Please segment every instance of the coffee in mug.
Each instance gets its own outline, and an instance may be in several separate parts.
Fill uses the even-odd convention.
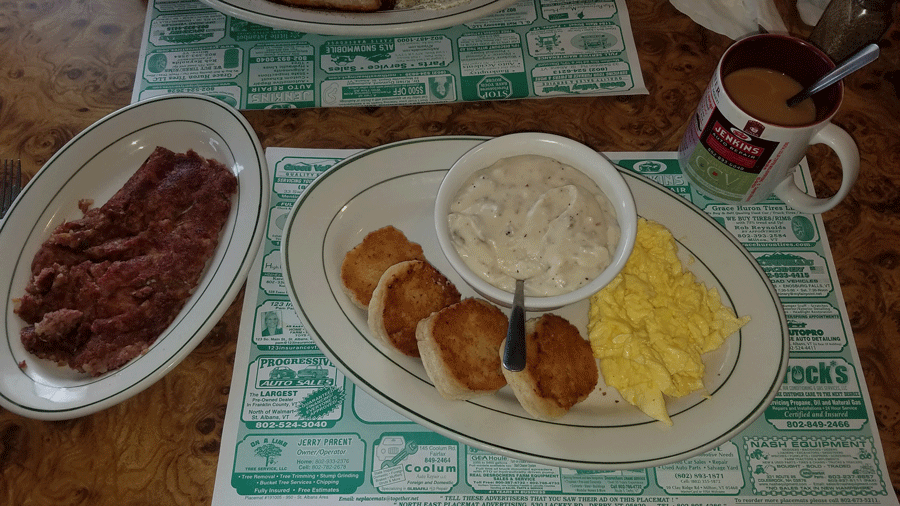
[[[816,107],[811,97],[793,106],[787,106],[787,100],[803,90],[802,86],[796,80],[778,71],[759,67],[748,67],[733,72],[724,77],[724,88],[739,108],[751,115],[767,122],[782,126],[796,126],[813,123],[816,117]]]
[[[716,200],[732,204],[751,204],[759,202],[774,194],[793,207],[803,212],[820,213],[831,209],[847,195],[858,174],[859,156],[856,144],[845,131],[829,122],[842,103],[843,85],[839,82],[792,107],[787,106],[786,101],[834,67],[834,63],[823,53],[806,41],[779,34],[759,34],[740,40],[727,49],[688,127],[679,149],[679,162],[682,170],[695,186]],[[816,198],[802,191],[794,182],[794,172],[810,144],[825,143],[835,151],[841,163],[843,178],[840,190],[831,198]]]

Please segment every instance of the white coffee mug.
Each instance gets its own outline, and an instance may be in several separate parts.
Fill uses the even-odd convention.
[[[830,121],[842,103],[844,85],[840,82],[813,96],[816,111],[814,120],[795,126],[785,126],[761,119],[739,107],[723,83],[726,76],[735,71],[754,67],[773,70],[791,77],[805,88],[833,68],[834,64],[826,55],[806,41],[784,35],[760,34],[741,39],[726,50],[702,99],[688,126],[679,149],[679,162],[683,172],[694,185],[714,199],[729,204],[755,204],[775,194],[790,206],[807,213],[821,213],[833,208],[846,196],[857,179],[859,168],[859,152],[851,136]],[[827,144],[837,154],[842,170],[842,183],[837,192],[829,198],[813,197],[798,187],[794,178],[794,172],[811,144]]]

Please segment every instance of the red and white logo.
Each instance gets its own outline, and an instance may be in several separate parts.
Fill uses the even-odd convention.
[[[732,134],[733,135],[738,138],[744,141],[750,141],[752,137],[743,131],[733,126],[730,130]]]

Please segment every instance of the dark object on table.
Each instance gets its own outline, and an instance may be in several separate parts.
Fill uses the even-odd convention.
[[[808,40],[824,51],[834,62],[839,63],[867,44],[879,41],[892,23],[893,13],[897,0],[831,0]]]

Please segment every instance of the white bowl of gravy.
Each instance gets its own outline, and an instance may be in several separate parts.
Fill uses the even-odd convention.
[[[525,309],[529,311],[551,310],[588,298],[612,281],[624,266],[633,249],[637,227],[637,217],[633,197],[624,179],[612,163],[591,148],[568,138],[545,133],[517,133],[491,139],[466,152],[449,170],[439,187],[435,207],[435,228],[442,251],[454,269],[480,296],[499,305],[511,307],[516,279],[525,279]]]

